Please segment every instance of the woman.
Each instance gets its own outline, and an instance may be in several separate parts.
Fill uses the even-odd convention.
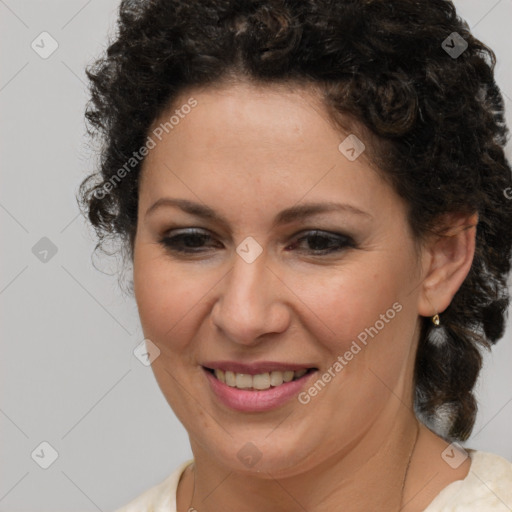
[[[512,244],[511,170],[503,152],[506,136],[502,99],[493,77],[494,53],[473,37],[449,1],[392,0],[222,1],[189,2],[155,0],[120,3],[119,33],[105,56],[88,70],[93,98],[86,114],[93,132],[103,140],[100,171],[83,182],[80,199],[102,242],[108,237],[120,240],[127,262],[133,263],[133,287],[150,361],[162,392],[189,434],[194,460],[182,464],[164,481],[133,500],[119,511],[399,511],[499,511],[512,509],[512,464],[496,455],[461,448],[453,442],[468,439],[475,420],[476,404],[472,391],[481,366],[481,348],[488,348],[503,335]]]

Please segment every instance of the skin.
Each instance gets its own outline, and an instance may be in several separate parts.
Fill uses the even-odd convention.
[[[187,511],[191,505],[200,512],[224,510],[262,511],[335,511],[343,504],[344,511],[375,510],[423,510],[446,485],[467,475],[470,459],[454,470],[440,456],[448,444],[421,424],[415,444],[417,421],[413,413],[413,370],[421,317],[444,312],[469,271],[473,259],[476,217],[452,216],[444,218],[453,236],[427,239],[419,247],[409,230],[405,205],[364,154],[350,162],[337,148],[346,136],[330,120],[314,89],[237,83],[186,91],[154,125],[168,119],[173,110],[194,96],[198,105],[158,142],[145,159],[139,190],[138,226],[134,246],[134,290],[144,334],[162,351],[151,366],[164,396],[188,432],[195,462],[182,476],[177,495],[178,512]],[[235,412],[219,403],[210,389],[200,364],[206,360],[273,361],[300,363],[320,369],[309,381],[306,389],[341,356],[364,329],[374,325],[396,302],[403,308],[306,406],[293,399],[275,410],[257,413]],[[333,211],[273,226],[274,217],[283,209],[299,204],[328,201],[350,204],[366,214]],[[160,240],[186,228],[199,228],[214,238],[203,243],[203,252],[190,256],[171,251]],[[310,254],[315,241],[292,243],[312,229],[351,236],[356,244],[326,255]],[[147,210],[162,197],[185,199],[207,205],[226,218],[226,225],[186,213],[173,205]],[[253,263],[246,263],[235,250],[250,235],[265,249]],[[236,455],[249,441],[262,453],[259,462],[249,469]]]

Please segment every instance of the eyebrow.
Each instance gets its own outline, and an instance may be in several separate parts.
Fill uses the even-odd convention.
[[[335,211],[339,211],[362,216],[373,219],[373,216],[369,213],[349,204],[330,202],[319,202],[317,203],[306,203],[290,207],[279,212],[274,219],[272,227],[282,224],[304,219],[313,215]],[[174,206],[189,214],[219,223],[228,226],[229,222],[221,215],[211,208],[203,204],[184,199],[172,198],[165,197],[159,199],[151,206],[146,211],[145,216],[147,216],[156,209],[165,206]]]

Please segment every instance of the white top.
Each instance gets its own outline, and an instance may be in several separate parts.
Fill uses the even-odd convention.
[[[469,473],[463,480],[454,481],[442,490],[423,512],[512,512],[512,463],[501,457],[491,453],[467,449],[471,462]],[[159,484],[149,489],[129,503],[114,512],[176,512],[176,493],[180,477],[192,460],[183,463],[169,476]]]

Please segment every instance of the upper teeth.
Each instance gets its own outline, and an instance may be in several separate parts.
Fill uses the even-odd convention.
[[[307,369],[303,369],[295,371],[275,371],[254,375],[237,373],[230,371],[223,372],[223,370],[215,369],[214,373],[217,379],[231,387],[235,387],[241,389],[246,389],[253,388],[259,390],[269,389],[272,385],[274,387],[301,377],[307,373]]]

